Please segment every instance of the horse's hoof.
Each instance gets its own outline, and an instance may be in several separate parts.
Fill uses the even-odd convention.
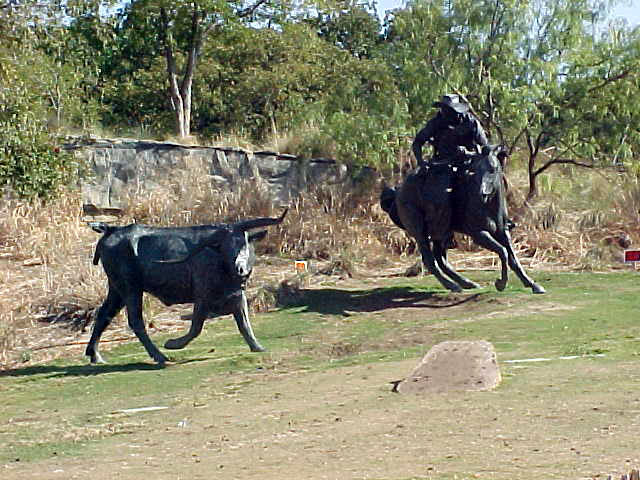
[[[469,283],[465,283],[462,285],[464,289],[475,289],[480,288],[480,285],[474,282],[467,282]]]
[[[494,282],[494,284],[495,286],[498,291],[502,291],[506,288],[507,282],[499,279]]]

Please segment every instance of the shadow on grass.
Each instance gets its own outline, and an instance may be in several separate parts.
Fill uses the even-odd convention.
[[[388,288],[377,288],[370,290],[346,290],[325,288],[303,290],[303,299],[292,306],[301,306],[308,307],[306,311],[332,315],[347,315],[352,312],[367,313],[400,308],[429,309],[451,308],[469,303],[477,302],[487,293],[447,293],[418,291],[410,287],[392,287]]]
[[[0,378],[5,377],[15,377],[41,375],[51,378],[79,376],[80,377],[86,377],[114,373],[119,373],[137,371],[160,371],[175,365],[182,365],[197,362],[202,362],[210,360],[210,358],[193,358],[176,361],[171,361],[165,366],[160,366],[156,364],[139,362],[126,364],[74,365],[40,365],[14,369],[0,372]]]
[[[6,376],[10,377],[40,375],[51,377],[80,376],[93,376],[102,374],[122,372],[153,370],[160,370],[164,367],[149,363],[136,362],[138,363],[125,364],[115,365],[117,364],[85,365],[43,365],[18,368],[12,370],[0,372],[0,377]]]

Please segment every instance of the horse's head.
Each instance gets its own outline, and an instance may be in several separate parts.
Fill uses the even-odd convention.
[[[499,156],[504,155],[504,150],[502,146],[498,145],[488,145],[483,147],[481,153],[474,156],[468,171],[467,183],[466,188],[471,191],[479,195],[485,203],[494,197],[502,186],[502,165]]]

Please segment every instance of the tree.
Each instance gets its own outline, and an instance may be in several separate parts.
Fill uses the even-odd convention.
[[[335,4],[330,4],[318,9],[304,18],[304,22],[315,28],[319,36],[329,43],[347,51],[357,58],[371,58],[379,42],[381,26],[377,14],[374,2],[364,2],[357,0],[337,0]]]
[[[9,187],[12,192],[25,197],[37,196],[44,197],[53,194],[58,186],[72,179],[76,171],[76,165],[73,156],[59,149],[55,137],[49,133],[50,90],[47,85],[39,80],[43,72],[56,67],[38,47],[38,20],[48,19],[51,12],[38,6],[32,9],[30,4],[9,4],[0,10],[0,16],[7,22],[0,22],[0,132],[0,187]]]
[[[404,11],[397,12],[387,31],[389,57],[397,69],[399,79],[407,96],[409,111],[424,118],[431,102],[445,91],[452,91],[466,95],[492,137],[507,145],[511,152],[526,151],[529,176],[528,201],[537,195],[537,178],[551,166],[562,163],[586,166],[602,166],[612,150],[612,136],[603,127],[608,124],[605,115],[611,110],[607,103],[616,98],[619,84],[626,82],[626,90],[637,84],[638,56],[633,34],[622,35],[623,30],[602,31],[599,41],[595,37],[605,13],[602,3],[585,0],[537,0],[530,2],[518,2],[514,0],[452,1],[442,4],[416,0]],[[628,127],[623,145],[628,156],[632,145]],[[622,115],[628,123],[638,122],[628,109]],[[623,141],[621,133],[613,143]],[[602,104],[592,103],[597,98]]]
[[[152,27],[145,30],[155,33],[158,44],[166,63],[166,76],[168,83],[168,97],[175,119],[177,133],[181,138],[190,135],[191,129],[192,101],[193,83],[204,42],[212,35],[218,34],[224,29],[243,21],[257,21],[261,19],[262,11],[266,9],[285,9],[288,2],[278,2],[267,0],[255,0],[248,4],[244,2],[228,2],[220,0],[207,0],[199,2],[169,2],[162,0],[136,0],[129,5],[124,13],[126,28]]]
[[[553,165],[566,164],[589,168],[614,167],[618,168],[628,166],[635,161],[640,150],[640,101],[637,94],[640,86],[640,39],[639,32],[624,32],[613,27],[602,39],[584,49],[574,49],[576,55],[563,71],[562,79],[544,100],[538,101],[536,109],[529,114],[528,121],[521,133],[526,142],[528,157],[529,189],[527,195],[528,202],[538,194],[537,178]]]

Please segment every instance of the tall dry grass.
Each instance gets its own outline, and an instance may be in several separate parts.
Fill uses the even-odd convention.
[[[640,248],[640,182],[635,176],[611,170],[591,170],[574,167],[556,168],[541,180],[541,192],[533,205],[524,205],[525,180],[524,171],[515,171],[511,177],[513,189],[511,212],[521,226],[513,232],[514,239],[520,244],[522,254],[545,264],[568,267],[574,270],[598,270],[614,268],[626,268],[623,262],[625,248]]]
[[[47,204],[37,201],[4,200],[0,205],[0,281],[2,285],[0,293],[0,365],[8,362],[11,350],[29,342],[29,336],[38,334],[32,331],[40,320],[65,313],[73,315],[82,310],[87,311],[93,307],[104,290],[104,281],[99,271],[91,268],[91,250],[95,237],[81,220],[82,211],[79,194],[74,192],[67,192]]]
[[[372,177],[366,181],[352,185],[316,185],[303,195],[297,196],[287,205],[289,211],[282,226],[272,229],[266,239],[257,246],[260,253],[291,255],[301,259],[317,259],[328,260],[341,255],[354,256],[364,262],[378,262],[386,257],[385,246],[392,240],[396,253],[401,254],[411,249],[411,241],[392,228],[387,216],[380,208],[377,200],[380,189],[379,180]],[[142,223],[157,225],[183,225],[213,223],[228,223],[247,218],[279,215],[284,207],[273,205],[268,192],[248,179],[232,186],[216,184],[202,165],[191,165],[188,170],[179,171],[159,188],[141,196],[131,195],[124,217]]]

